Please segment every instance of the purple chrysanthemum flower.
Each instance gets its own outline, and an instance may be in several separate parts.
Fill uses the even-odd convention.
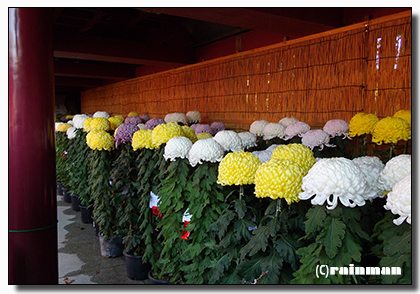
[[[149,129],[153,130],[157,125],[165,123],[165,121],[163,119],[159,118],[153,118],[149,120],[145,123],[145,129]]]
[[[142,121],[142,123],[144,123],[148,121],[150,119],[148,115],[146,114],[142,115],[140,115],[140,117]]]
[[[212,135],[216,134],[217,132],[222,131],[226,129],[224,123],[222,122],[213,122],[211,125]]]
[[[192,129],[194,130],[196,135],[200,133],[207,132],[205,133],[210,133],[210,134],[212,133],[212,129],[211,129],[210,125],[206,124],[196,124],[198,125],[194,128]]]
[[[131,142],[133,134],[137,131],[139,130],[138,126],[134,124],[128,123],[123,123],[123,124],[119,126],[116,130],[114,135],[115,139],[115,147],[117,148],[119,144],[127,142]]]
[[[136,125],[140,123],[142,123],[142,119],[138,116],[128,116],[130,117],[126,117],[124,123],[127,123]]]

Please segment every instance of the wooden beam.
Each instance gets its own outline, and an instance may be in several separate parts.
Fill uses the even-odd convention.
[[[297,37],[318,33],[336,28],[335,26],[283,16],[276,14],[272,14],[265,11],[243,8],[180,8],[138,8],[140,9],[165,14],[211,22],[251,29],[280,33]]]
[[[133,41],[114,39],[92,36],[73,34],[54,34],[54,57],[91,60],[120,63],[124,63],[142,65],[165,66],[178,67],[194,63],[194,53],[193,49],[159,46],[153,46],[144,43]]]
[[[55,85],[58,86],[70,86],[86,88],[94,88],[99,87],[104,85],[104,83],[102,79],[81,78],[69,77],[65,77],[55,76]]]
[[[132,66],[121,64],[107,63],[109,64],[101,64],[77,62],[72,62],[63,60],[59,60],[54,62],[54,70],[55,76],[72,77],[96,78],[107,79],[126,79],[135,77],[135,68]]]

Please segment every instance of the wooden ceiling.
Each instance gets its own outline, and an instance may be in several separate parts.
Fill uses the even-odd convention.
[[[136,67],[147,66],[173,68],[195,63],[195,49],[210,43],[253,30],[277,33],[296,38],[337,28],[362,21],[367,17],[374,18],[407,10],[412,8],[266,8],[130,8],[80,8],[71,7],[67,8],[54,8],[54,33],[53,37],[56,95],[73,95],[84,90],[136,77]]]

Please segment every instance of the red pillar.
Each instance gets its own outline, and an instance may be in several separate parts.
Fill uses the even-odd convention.
[[[9,8],[9,127],[8,170],[9,205],[8,209],[9,221],[9,284],[58,284],[57,228],[55,161],[55,121],[52,33],[52,8]]]

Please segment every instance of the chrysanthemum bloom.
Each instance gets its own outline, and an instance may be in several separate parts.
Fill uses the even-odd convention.
[[[110,130],[115,130],[121,125],[124,123],[124,119],[123,121],[120,117],[111,117],[107,120],[110,122]]]
[[[212,138],[214,137],[210,134],[206,132],[202,132],[204,133],[199,133],[196,135],[197,139],[198,140],[210,138]]]
[[[263,139],[265,140],[269,140],[277,137],[279,138],[283,138],[285,135],[286,127],[281,123],[269,123],[264,127],[263,132]]]
[[[139,116],[138,112],[132,111],[133,112],[129,112],[127,116],[128,117],[130,117]]]
[[[87,144],[91,149],[96,150],[104,150],[111,151],[114,147],[114,141],[111,135],[104,130],[92,130],[87,134],[86,139]]]
[[[223,157],[225,152],[223,147],[216,141],[212,138],[203,139],[199,140],[193,144],[189,152],[188,158],[189,158],[190,165],[194,167],[198,164],[202,164],[204,162],[213,162],[213,163],[221,161]]]
[[[72,126],[73,127],[69,127],[66,131],[66,134],[68,138],[68,139],[72,139],[76,137],[76,128]]]
[[[241,132],[239,133],[238,134],[241,139],[242,143],[242,144],[245,150],[246,149],[251,148],[257,146],[257,140],[256,135],[251,133],[252,132]]]
[[[284,198],[289,205],[294,202],[299,202],[299,193],[301,189],[303,174],[302,168],[297,164],[290,160],[278,159],[272,159],[260,165],[256,172],[254,181],[255,185],[255,194],[257,198],[269,197],[273,199]]]
[[[223,130],[225,131],[220,131],[214,136],[214,140],[218,142],[226,151],[238,151],[243,150],[242,141],[238,134],[234,131],[230,130]]]
[[[299,120],[293,117],[285,117],[283,118],[278,122],[281,123],[286,127],[287,127],[291,124],[298,122]]]
[[[172,138],[166,143],[164,151],[164,155],[165,160],[175,161],[178,158],[188,158],[188,154],[193,144],[187,137],[180,136],[182,137],[174,137]]]
[[[143,123],[144,122],[145,123],[146,122],[150,119],[148,115],[146,114],[141,115],[139,116]]]
[[[395,184],[390,193],[388,193],[386,205],[384,205],[384,208],[391,211],[393,214],[401,216],[398,218],[393,220],[393,224],[400,225],[406,220],[411,225],[411,173],[405,176],[405,177]]]
[[[66,132],[68,128],[72,127],[72,125],[68,123],[61,123],[57,125],[56,126],[56,131],[61,132]]]
[[[93,114],[93,118],[102,117],[108,119],[110,116],[107,112],[103,111],[98,111]]]
[[[327,200],[327,209],[333,210],[337,205],[339,199],[344,206],[349,207],[361,206],[365,205],[365,198],[373,198],[375,193],[371,191],[363,173],[358,166],[348,159],[343,157],[329,158],[320,159],[309,171],[307,175],[303,178],[302,187],[303,192],[298,195],[300,199],[305,200],[314,197],[310,202],[314,205],[323,205]]]
[[[115,139],[115,147],[118,148],[118,145],[122,143],[131,142],[134,133],[140,129],[136,125],[128,123],[124,123],[119,126],[116,130],[114,135]]]
[[[356,114],[356,115],[351,118],[349,125],[349,136],[352,137],[358,136],[366,134],[370,134],[373,130],[375,125],[379,120],[377,116],[373,114],[359,113]]]
[[[152,130],[157,126],[161,124],[163,124],[166,122],[163,119],[159,118],[153,118],[149,120],[145,123],[145,128],[148,129]]]
[[[256,151],[252,152],[254,155],[258,157],[261,163],[263,163],[270,160],[271,159],[272,151],[266,150],[262,150],[260,151]]]
[[[293,143],[295,144],[281,145],[274,149],[272,154],[271,159],[289,159],[293,161],[301,166],[305,176],[311,167],[315,164],[316,160],[314,156],[312,151],[307,147],[302,144]]]
[[[119,118],[123,123],[125,119],[123,115],[114,115],[113,117]]]
[[[97,118],[93,118],[93,119],[90,123],[90,129],[93,130],[101,130],[108,131],[110,128],[110,123],[107,118],[103,117],[95,117]]]
[[[392,158],[386,163],[385,168],[381,171],[378,182],[379,189],[382,191],[390,191],[394,185],[404,177],[411,172],[411,155],[406,154],[402,154]]]
[[[132,145],[134,152],[135,150],[145,148],[150,149],[154,149],[155,147],[152,142],[152,130],[148,129],[140,129],[134,133],[132,139]]]
[[[249,152],[241,151],[236,151],[227,154],[222,160],[219,165],[218,170],[218,178],[217,183],[224,186],[227,185],[246,185],[253,184],[254,182],[255,173],[261,163],[257,156]]]
[[[167,143],[171,138],[175,137],[182,136],[182,133],[181,126],[174,122],[170,122],[170,123],[161,124],[155,127],[152,131],[152,141],[153,145],[159,148],[161,144]]]
[[[186,114],[187,119],[188,119],[189,124],[192,124],[201,122],[202,117],[200,112],[198,110],[194,110],[192,111],[188,111]]]
[[[325,131],[318,129],[313,129],[315,130],[310,130],[303,134],[302,139],[302,144],[306,146],[312,150],[316,147],[320,147],[318,148],[322,151],[324,146],[331,147],[335,147],[335,145],[331,144],[329,144],[330,138],[330,137]]]
[[[288,125],[285,130],[285,135],[284,139],[287,140],[292,138],[296,136],[298,136],[302,137],[306,132],[310,130],[310,126],[303,122],[299,121]]]
[[[196,135],[193,129],[190,127],[186,125],[182,126],[181,127],[182,133],[184,137],[186,137],[191,140],[192,143],[194,143],[198,140]]]
[[[183,113],[173,112],[175,113],[168,113],[165,117],[164,119],[166,123],[174,122],[175,123],[180,123],[184,125],[188,125],[188,120],[187,116]]]
[[[361,157],[355,158],[351,161],[360,168],[363,173],[368,184],[370,189],[369,195],[372,197],[370,198],[363,196],[365,200],[371,200],[377,197],[384,197],[384,195],[379,187],[379,177],[381,173],[385,166],[379,158],[375,156],[365,156]]]
[[[88,132],[92,130],[91,127],[91,122],[93,121],[93,117],[87,117],[89,118],[85,119],[83,126],[83,130],[86,132]]]
[[[344,136],[341,138],[351,138],[348,136],[349,128],[349,123],[341,119],[335,119],[327,121],[323,128],[323,130],[327,133],[332,137],[339,136]]]
[[[193,124],[191,127],[194,131],[197,136],[200,133],[207,133],[212,134],[212,130],[210,126],[211,125],[205,124]]]
[[[383,143],[387,144],[392,143],[396,143],[400,140],[406,141],[411,138],[411,129],[407,121],[401,118],[397,117],[387,117],[378,121],[375,125],[374,129],[372,133],[372,142],[373,142],[379,145]]]
[[[73,126],[78,129],[82,129],[84,126],[84,122],[88,117],[87,115],[83,114],[78,114],[74,116],[72,120],[73,122]]]
[[[268,121],[264,120],[256,120],[250,125],[250,129],[249,131],[257,136],[261,136],[263,135],[263,131],[265,127],[268,123]]]
[[[143,122],[141,118],[138,116],[129,116],[125,118],[124,123],[128,123],[137,125],[138,124]]]
[[[394,117],[398,117],[403,119],[407,121],[409,125],[410,129],[411,127],[411,110],[399,110],[392,116]]]
[[[64,123],[62,122],[57,122],[56,120],[55,125],[55,131],[57,131],[58,124],[59,125]]]
[[[145,124],[144,123],[140,123],[136,125],[138,126],[137,127],[140,129],[145,129]]]
[[[226,129],[225,124],[222,122],[213,122],[210,127],[211,127],[212,132],[210,133],[214,135],[215,134]]]

